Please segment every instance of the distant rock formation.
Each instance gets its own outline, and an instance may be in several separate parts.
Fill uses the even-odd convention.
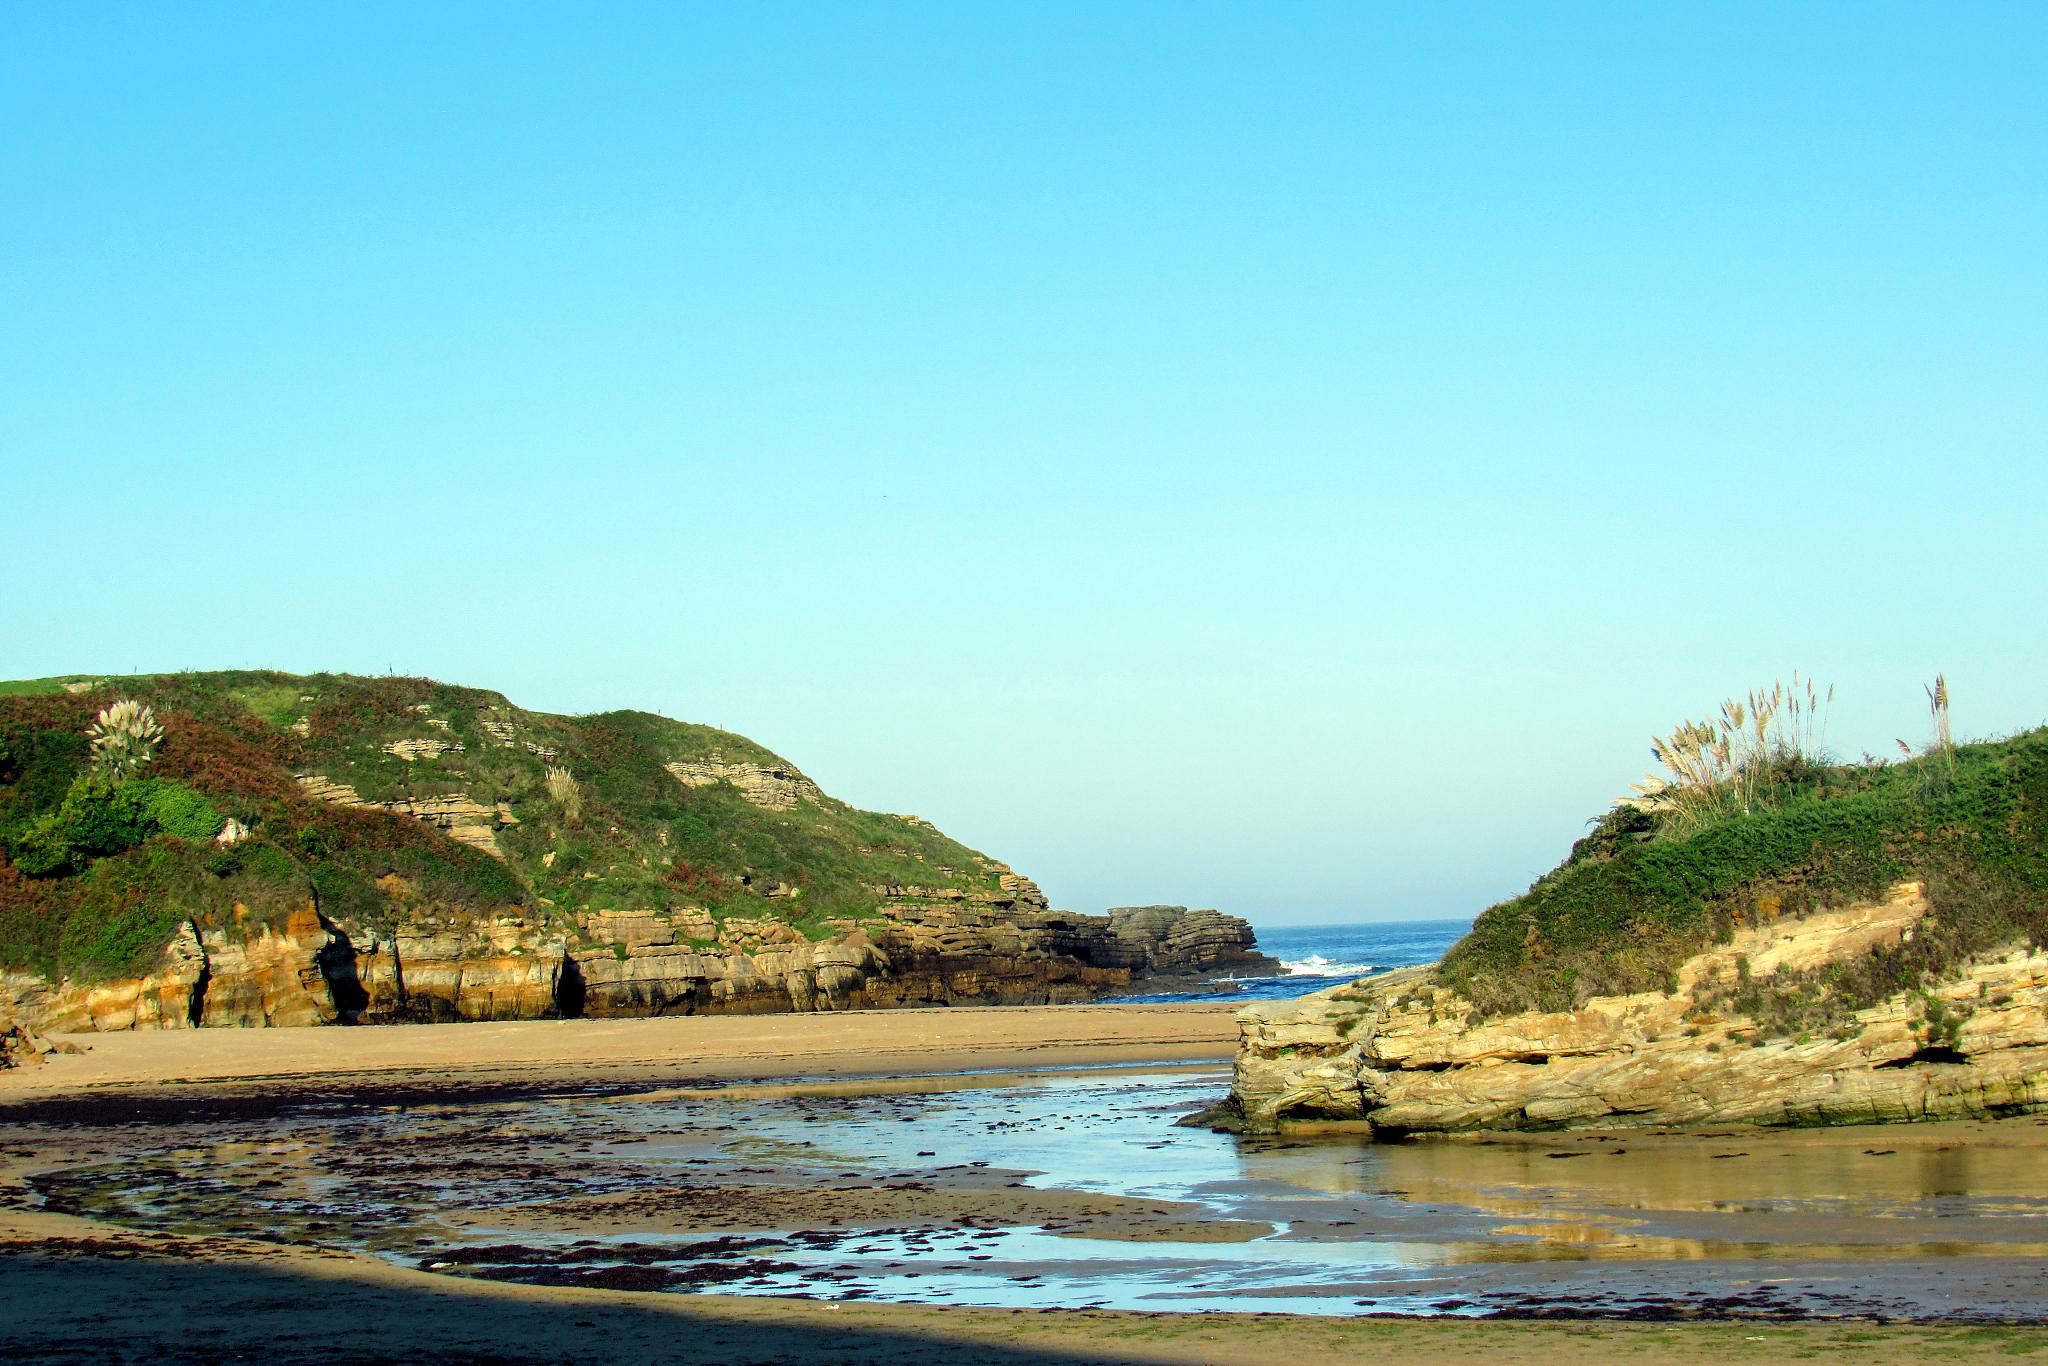
[[[1175,905],[1112,908],[1108,913],[1110,937],[1128,953],[1133,971],[1152,978],[1205,978],[1227,973],[1236,976],[1276,975],[1285,970],[1278,961],[1258,951],[1254,932],[1246,921],[1208,909],[1191,910]]]
[[[1824,968],[1900,943],[1929,911],[1924,886],[1906,882],[1885,900],[1751,928],[1682,964],[1672,991],[1592,998],[1579,1010],[1479,1020],[1468,1002],[1433,981],[1430,967],[1402,969],[1294,1001],[1263,1003],[1244,1010],[1229,1120],[1258,1133],[1301,1122],[1349,1124],[1386,1137],[1492,1129],[1665,1126],[1707,1122],[1806,1125],[1984,1116],[2048,1110],[2048,950],[2021,946],[1977,960],[1931,989],[1899,993],[1823,1037],[1768,1038],[1755,1021],[1724,1009],[1729,986]]]

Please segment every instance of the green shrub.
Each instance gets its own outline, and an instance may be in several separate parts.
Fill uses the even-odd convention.
[[[146,818],[162,833],[189,840],[210,840],[220,832],[225,819],[203,796],[169,780],[155,779],[132,784],[134,788],[145,789],[140,798]]]
[[[6,851],[13,865],[23,873],[38,878],[56,876],[71,870],[78,855],[64,837],[62,828],[55,815],[45,815],[9,837]]]
[[[95,773],[75,779],[58,807],[32,820],[7,841],[8,854],[17,867],[31,876],[50,876],[83,871],[93,860],[121,853],[161,833],[194,840],[211,838],[222,827],[223,819],[205,799],[174,781],[156,779],[117,784]]]
[[[189,847],[161,842],[98,861],[91,869],[58,934],[58,953],[63,968],[89,981],[149,972],[178,927],[187,920],[204,918],[210,910],[199,852]]]
[[[388,918],[390,909],[388,900],[374,882],[356,870],[331,863],[320,863],[310,870],[310,884],[320,913],[331,919],[360,921],[380,925]]]
[[[12,700],[11,709],[24,712],[11,727],[0,723],[0,741],[5,743],[9,759],[0,769],[0,823],[16,821],[56,807],[89,758],[90,748],[82,732],[75,728],[81,717],[64,713],[59,699]]]

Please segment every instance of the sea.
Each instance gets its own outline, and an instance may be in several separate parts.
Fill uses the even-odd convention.
[[[1257,949],[1280,961],[1285,971],[1281,975],[1220,979],[1193,990],[1134,995],[1117,999],[1134,1002],[1168,1002],[1228,998],[1248,1001],[1296,998],[1376,972],[1435,961],[1471,927],[1470,919],[1257,927]]]

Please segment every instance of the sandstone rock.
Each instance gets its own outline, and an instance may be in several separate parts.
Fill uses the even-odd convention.
[[[1110,933],[1119,946],[1117,951],[1135,970],[1155,976],[1190,977],[1229,971],[1242,975],[1270,975],[1282,971],[1279,962],[1255,950],[1255,933],[1246,921],[1208,909],[1189,910],[1181,906],[1116,907],[1109,911]]]
[[[41,1066],[50,1057],[58,1055],[75,1055],[85,1051],[79,1046],[46,1038],[21,1021],[4,1001],[0,1001],[0,1070]]]
[[[573,916],[574,947],[550,913],[512,908],[483,916],[417,908],[397,927],[327,920],[310,902],[276,923],[237,910],[230,925],[204,930],[185,924],[149,975],[117,982],[48,984],[23,973],[0,979],[0,998],[25,1019],[63,1029],[121,1029],[481,1019],[835,1010],[951,1003],[1034,1004],[1089,1000],[1123,991],[1153,972],[1201,971],[1256,960],[1248,925],[1212,912],[1164,906],[1093,917],[1048,910],[1031,881],[1008,873],[1001,890],[899,887],[878,897],[881,914],[831,921],[816,940],[777,916],[715,918],[703,907],[593,909]],[[333,784],[308,788],[333,801]]]
[[[295,779],[310,797],[333,804],[364,809],[381,810],[422,820],[443,830],[452,838],[498,857],[503,857],[494,836],[498,825],[516,823],[505,805],[486,807],[459,793],[379,801],[366,800],[349,784],[336,782],[315,774],[302,774]]]
[[[391,1020],[532,1019],[559,1013],[565,942],[537,919],[515,910],[484,917],[419,914],[394,934],[328,921],[309,903],[273,926],[236,907],[232,926],[202,931],[190,923],[182,926],[150,975],[104,983],[47,982],[20,972],[0,979],[0,1002],[41,1028],[61,1031],[214,1026],[287,1026]]]
[[[434,759],[443,753],[464,751],[464,746],[456,740],[430,737],[402,739],[390,742],[381,747],[384,752],[411,762]]]
[[[960,889],[898,886],[883,891],[885,915],[870,920],[832,922],[831,937],[815,943],[781,920],[729,918],[716,927],[703,909],[586,913],[579,924],[594,947],[571,954],[581,1012],[596,1016],[871,1008],[944,1003],[1039,1004],[1093,999],[1128,988],[1154,964],[1189,972],[1235,961],[1270,962],[1241,950],[1252,934],[1241,920],[1175,907],[1127,921],[1119,935],[1114,916],[1077,916],[1010,899],[1038,895],[1027,879],[1015,878],[1010,895],[971,896]]]
[[[355,989],[337,993],[337,1002],[345,995],[362,1021],[403,1020],[443,1021],[541,1018],[562,1013],[561,987],[568,954],[565,940],[538,918],[512,908],[490,916],[416,915],[393,933],[346,929],[336,945],[336,957],[345,956]]]
[[[811,780],[792,769],[765,767],[745,762],[728,762],[714,753],[706,759],[665,763],[664,769],[686,786],[698,787],[727,783],[737,788],[746,799],[763,808],[774,810],[791,810],[801,801],[819,801],[823,794]]]
[[[1932,993],[1968,1013],[1955,1046],[1928,1044],[1919,993],[1905,993],[1856,1014],[1844,1037],[1765,1040],[1750,1019],[1699,1015],[1700,990],[1747,971],[1758,980],[1847,960],[1899,941],[1928,910],[1923,887],[1904,883],[1884,901],[1750,929],[1679,967],[1677,992],[1590,999],[1579,1011],[1525,1014],[1478,1023],[1469,1004],[1432,981],[1429,968],[1403,969],[1292,1002],[1263,1003],[1243,1011],[1233,1096],[1248,1129],[1268,1132],[1290,1121],[1347,1122],[1391,1135],[1497,1128],[1615,1127],[1740,1122],[1787,1125],[1978,1116],[2048,1108],[2048,952],[2021,949],[1969,964]]]
[[[10,976],[15,1001],[24,1018],[38,1028],[53,1032],[147,1028],[188,1028],[198,1024],[207,973],[206,958],[195,927],[189,922],[181,925],[151,973],[144,976],[98,983],[37,983],[41,991],[21,990],[19,977]]]
[[[339,1014],[321,957],[334,937],[310,902],[292,913],[280,928],[261,923],[249,927],[246,910],[237,906],[237,928],[201,932],[198,937],[206,965],[199,996],[192,1008],[196,1011],[195,1023],[212,1026],[293,1026],[334,1022]]]

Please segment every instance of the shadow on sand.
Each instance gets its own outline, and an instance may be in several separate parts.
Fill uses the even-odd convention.
[[[686,1296],[554,1291],[379,1269],[352,1259],[252,1254],[245,1243],[202,1257],[175,1257],[94,1239],[51,1239],[0,1251],[0,1359],[54,1363],[249,1361],[271,1366],[364,1366],[411,1363],[719,1362],[975,1362],[1006,1366],[1104,1359],[1096,1352],[1065,1353],[1005,1345],[1001,1323],[974,1314],[981,1331],[964,1340],[946,1340],[917,1331],[936,1316],[886,1307],[761,1300],[709,1301]]]

